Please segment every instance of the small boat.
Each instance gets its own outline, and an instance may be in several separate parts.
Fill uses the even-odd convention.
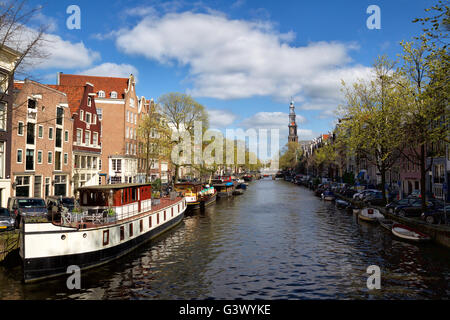
[[[431,238],[427,235],[416,230],[408,226],[396,223],[392,225],[392,232],[395,236],[404,240],[407,240],[417,242],[425,242],[431,240]]]
[[[364,208],[363,210],[362,208],[358,214],[358,216],[361,220],[369,222],[378,222],[378,219],[384,218],[384,217],[380,212],[378,209],[372,208]]]
[[[346,209],[349,205],[350,204],[346,201],[339,199],[337,199],[335,203],[337,208],[342,209]]]
[[[321,196],[323,200],[331,201],[335,200],[335,196],[333,192],[327,190],[323,192]]]
[[[378,220],[381,226],[389,231],[392,231],[392,227],[394,223],[394,221],[389,219],[381,218],[379,219]]]

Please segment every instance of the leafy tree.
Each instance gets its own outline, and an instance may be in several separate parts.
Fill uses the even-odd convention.
[[[402,128],[404,112],[404,98],[408,91],[403,89],[405,81],[398,72],[394,72],[394,64],[384,56],[376,60],[373,67],[373,78],[369,81],[358,80],[351,88],[344,85],[345,104],[339,108],[342,114],[338,137],[340,142],[347,146],[350,154],[354,155],[358,154],[366,157],[369,162],[376,166],[381,175],[383,198],[386,202],[385,188],[387,172],[395,163],[399,155],[398,151],[402,146]]]

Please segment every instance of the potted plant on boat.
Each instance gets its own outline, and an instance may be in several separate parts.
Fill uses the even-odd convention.
[[[116,218],[116,214],[114,210],[110,207],[106,210],[106,219],[108,223],[111,222],[115,222]]]

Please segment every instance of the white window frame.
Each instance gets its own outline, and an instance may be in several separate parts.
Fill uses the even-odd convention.
[[[68,165],[68,153],[64,153],[63,156],[64,165]]]
[[[101,89],[98,93],[98,97],[101,98],[105,98],[105,92],[102,90]]]
[[[69,142],[69,132],[70,131],[66,130],[64,132],[64,142],[67,142],[65,143]]]
[[[38,137],[39,139],[43,139],[45,133],[44,126],[42,125],[38,125]],[[42,136],[39,136],[39,131],[42,127]]]
[[[112,97],[110,98],[117,99],[117,92],[113,91],[112,91],[110,95]]]
[[[38,150],[37,152],[37,156],[36,158],[37,164],[43,164],[43,152],[42,150]],[[41,156],[41,161],[39,161],[39,153]]]
[[[49,135],[48,136],[49,140],[54,140],[54,129],[53,127],[49,127],[48,130]],[[52,133],[51,135],[51,139],[50,136],[50,132]]]
[[[16,156],[16,163],[21,164],[23,164],[23,149],[17,149]],[[18,158],[19,152],[20,150],[21,157],[21,161],[18,161]]]
[[[48,151],[47,156],[47,164],[52,164],[53,162],[53,153],[52,151]],[[51,155],[50,163],[48,160],[49,160],[49,155]]]
[[[22,121],[18,121],[18,125],[17,134],[19,136],[24,136],[24,130],[25,132],[24,122]],[[22,123],[22,134],[20,134],[20,126]]]

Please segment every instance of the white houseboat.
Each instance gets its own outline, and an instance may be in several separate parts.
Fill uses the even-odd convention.
[[[20,252],[23,262],[24,281],[29,282],[60,275],[66,275],[67,268],[72,265],[78,266],[81,270],[98,266],[124,255],[146,241],[154,238],[181,222],[184,216],[186,205],[185,199],[174,194],[169,197],[151,200],[152,190],[150,184],[114,184],[112,185],[91,186],[78,189],[80,196],[80,207],[78,212],[64,212],[59,221],[37,222],[32,223],[23,218],[21,226]]]

